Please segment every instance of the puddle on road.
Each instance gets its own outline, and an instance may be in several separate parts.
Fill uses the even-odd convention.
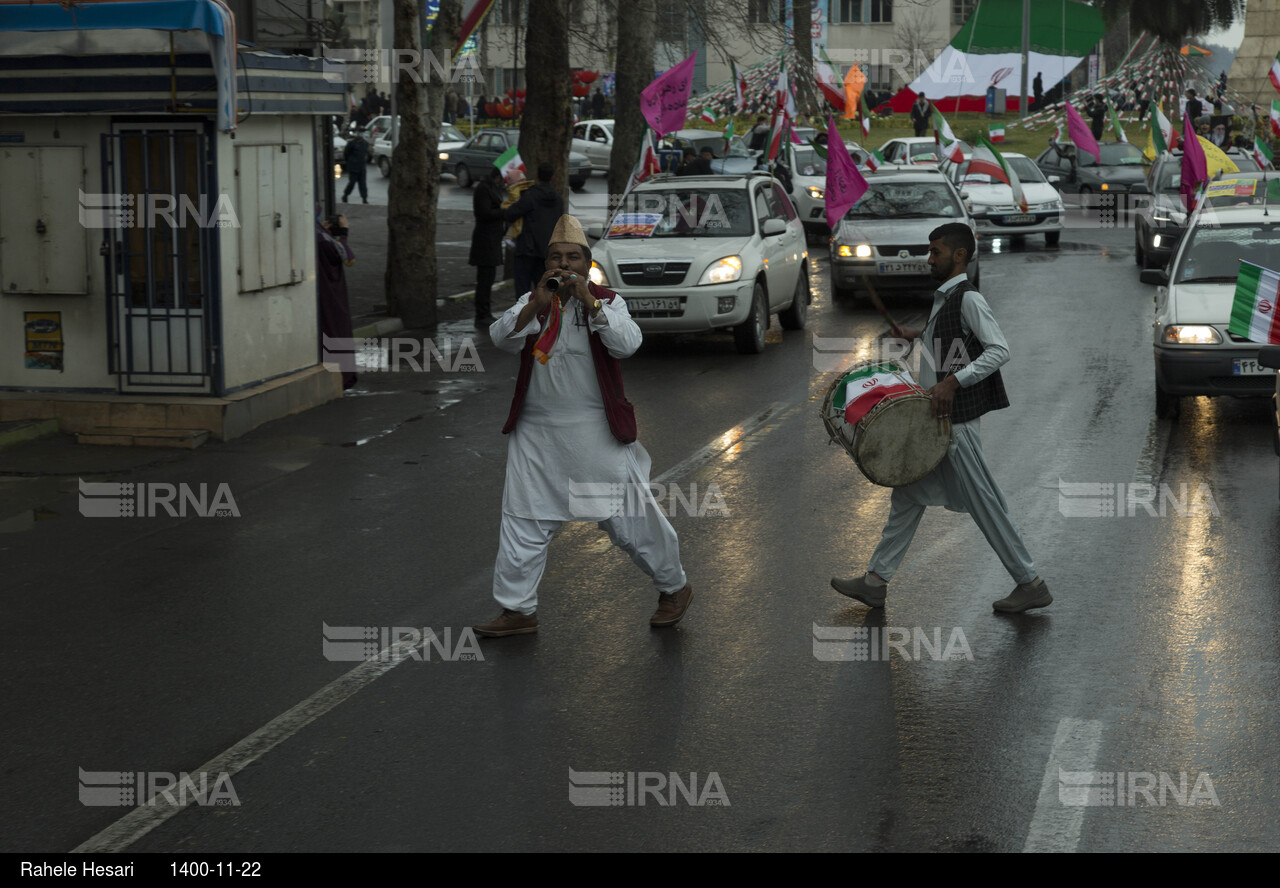
[[[51,520],[59,517],[59,513],[42,507],[36,507],[0,521],[0,533],[15,533],[30,530],[38,521]]]

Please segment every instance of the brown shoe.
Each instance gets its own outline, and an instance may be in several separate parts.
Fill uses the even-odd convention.
[[[682,619],[690,603],[693,593],[691,585],[687,583],[684,588],[673,593],[660,593],[658,606],[649,623],[653,627],[665,627],[674,625]]]
[[[526,615],[504,608],[498,617],[487,623],[474,626],[474,630],[478,635],[486,637],[501,637],[519,634],[536,633],[538,626],[536,613]]]

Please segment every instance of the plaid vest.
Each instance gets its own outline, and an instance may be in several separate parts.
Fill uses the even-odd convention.
[[[939,381],[953,375],[977,359],[984,351],[984,346],[971,331],[966,338],[962,328],[962,307],[965,293],[977,290],[966,279],[954,287],[939,310],[934,329],[933,352],[939,363],[937,370]],[[1009,403],[1000,372],[998,369],[981,381],[968,387],[961,387],[956,391],[952,408],[952,423],[969,422],[992,410],[1008,407]]]

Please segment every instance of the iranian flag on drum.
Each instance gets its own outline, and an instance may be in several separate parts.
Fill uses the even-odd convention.
[[[856,370],[845,377],[840,384],[843,390],[837,389],[834,399],[835,403],[843,403],[846,424],[855,425],[877,404],[883,400],[894,396],[922,391],[906,369],[894,364],[877,364]]]

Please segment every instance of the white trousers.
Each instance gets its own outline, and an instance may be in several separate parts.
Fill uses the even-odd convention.
[[[1009,514],[1008,505],[985,460],[981,444],[979,420],[953,425],[952,441],[946,457],[928,476],[912,484],[894,489],[889,517],[868,568],[888,582],[900,566],[927,506],[940,505],[950,510],[969,513],[1015,582],[1021,584],[1036,579],[1036,569],[1017,528]]]
[[[493,594],[500,607],[528,615],[537,609],[537,590],[544,571],[548,546],[562,522],[517,517],[503,512],[499,545],[494,571]],[[619,515],[598,522],[598,526],[608,534],[612,542],[630,556],[634,563],[650,577],[659,592],[670,593],[682,589],[686,583],[686,576],[681,564],[677,534],[651,495],[634,498],[641,507],[636,515]]]

